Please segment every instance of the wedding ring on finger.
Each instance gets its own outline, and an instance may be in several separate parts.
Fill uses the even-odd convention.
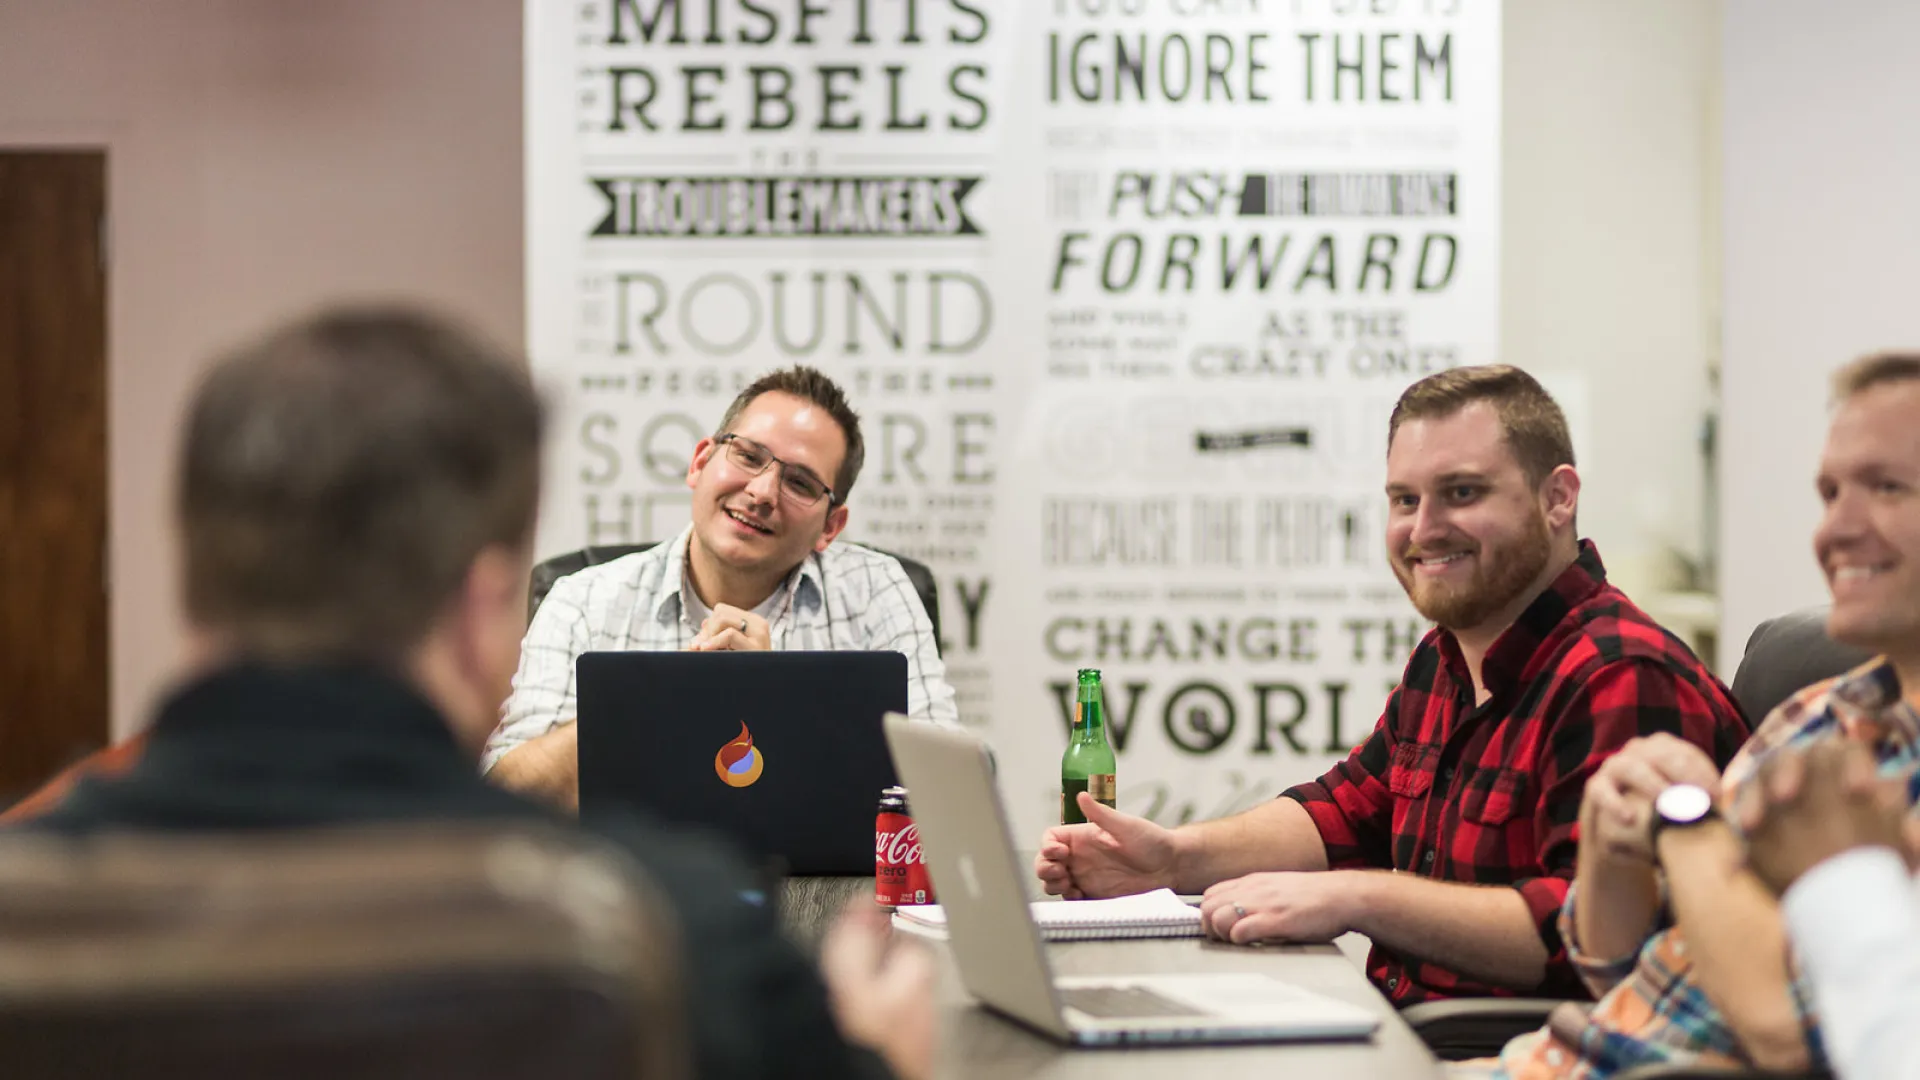
[[[1237,920],[1243,918],[1247,915],[1246,909],[1240,903],[1233,903],[1232,908]]]
[[[743,617],[740,622],[739,627],[740,632],[744,634],[748,632],[748,620]]]

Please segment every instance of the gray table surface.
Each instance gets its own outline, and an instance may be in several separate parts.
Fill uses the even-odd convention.
[[[978,1006],[963,987],[945,943],[929,942],[938,957],[937,999],[942,1033],[937,1072],[940,1077],[1076,1077],[1099,1078],[1202,1076],[1209,1080],[1237,1077],[1408,1080],[1441,1076],[1440,1066],[1359,970],[1332,945],[1245,947],[1189,939],[1056,943],[1047,947],[1055,972],[1064,975],[1219,972],[1260,972],[1376,1011],[1383,1023],[1370,1041],[1182,1048],[1072,1049]],[[782,890],[782,917],[789,932],[805,947],[814,948],[827,925],[851,897],[871,894],[871,878],[791,878]]]

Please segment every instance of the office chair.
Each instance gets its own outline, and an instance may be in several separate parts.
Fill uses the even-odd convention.
[[[442,825],[211,836],[123,834],[74,841],[25,831],[0,836],[0,1054],[8,1080],[49,1080],[101,1076],[288,1078],[459,1076],[466,1080],[683,1078],[691,1073],[677,927],[664,902],[626,858],[587,840],[540,828]]]

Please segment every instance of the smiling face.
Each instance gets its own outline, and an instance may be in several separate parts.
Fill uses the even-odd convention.
[[[1833,600],[1827,627],[1834,639],[1888,654],[1898,662],[1920,659],[1920,381],[1906,380],[1878,384],[1847,397],[1834,413],[1816,485],[1825,508],[1813,542]]]
[[[727,446],[709,438],[698,443],[686,479],[693,492],[694,541],[712,561],[728,570],[757,577],[783,577],[814,551],[823,551],[846,525],[847,509],[824,498],[807,507],[783,490],[782,465],[774,462],[756,475],[736,463]],[[804,468],[831,486],[846,452],[846,439],[840,427],[826,411],[800,397],[769,391],[752,400],[738,415],[728,431],[765,448],[788,466]]]
[[[1444,417],[1405,420],[1395,433],[1388,454],[1388,561],[1416,609],[1425,617],[1457,634],[1498,635],[1544,587],[1557,553],[1567,561],[1573,556],[1572,525],[1579,483],[1571,466],[1558,466],[1536,489],[1509,447],[1495,407],[1476,401]]]

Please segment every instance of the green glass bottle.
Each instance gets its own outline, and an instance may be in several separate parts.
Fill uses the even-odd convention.
[[[1062,824],[1079,824],[1086,820],[1077,803],[1078,792],[1089,791],[1097,801],[1114,808],[1117,794],[1115,756],[1107,735],[1100,672],[1096,669],[1081,669],[1078,673],[1078,683],[1069,743],[1062,760]]]

